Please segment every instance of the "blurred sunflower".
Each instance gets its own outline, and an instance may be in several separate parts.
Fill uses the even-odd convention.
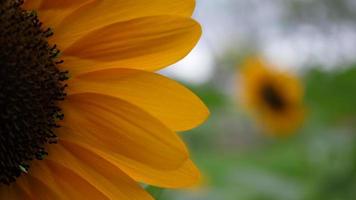
[[[303,96],[303,89],[299,80],[291,74],[283,73],[271,68],[269,64],[257,58],[251,58],[246,61],[242,72],[243,86],[243,100],[247,108],[266,128],[268,132],[279,135],[287,134],[292,132],[301,125],[304,117]]]
[[[26,0],[0,0],[0,60],[1,80],[0,104],[2,111],[0,118],[0,199],[153,199],[138,183],[141,182],[152,185],[171,188],[191,186],[199,180],[199,172],[190,159],[186,147],[175,132],[191,129],[204,121],[209,113],[201,100],[187,89],[173,81],[153,72],[171,64],[184,57],[195,45],[201,34],[200,25],[190,18],[195,6],[194,0],[152,0],[148,2],[143,0]]]

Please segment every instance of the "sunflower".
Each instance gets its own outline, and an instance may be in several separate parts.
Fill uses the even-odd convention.
[[[183,58],[195,45],[201,34],[200,25],[191,18],[195,4],[194,0],[94,0],[0,0],[0,60],[1,80],[0,105],[2,111],[0,115],[0,199],[131,199],[153,199],[142,187],[142,183],[168,188],[186,187],[196,184],[200,176],[199,171],[190,159],[187,148],[175,132],[191,129],[204,121],[208,115],[208,111],[204,104],[190,91],[177,83],[154,72]]]
[[[290,133],[300,126],[304,116],[303,97],[303,89],[299,80],[294,76],[285,72],[282,72],[272,68],[271,65],[257,58],[251,58],[246,61],[242,72],[243,88],[243,95],[244,102],[247,108],[263,125],[269,132],[279,135],[282,135]]]

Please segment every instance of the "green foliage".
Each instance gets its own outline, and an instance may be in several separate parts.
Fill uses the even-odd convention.
[[[212,85],[206,85],[202,86],[198,86],[200,87],[194,86],[189,86],[190,89],[202,99],[203,99],[205,104],[210,108],[208,109],[215,109],[213,110],[220,108],[224,106],[228,103],[228,97],[225,95],[219,90]]]
[[[341,120],[354,120],[356,115],[356,108],[355,104],[356,100],[356,68],[348,68],[350,69],[329,72],[325,72],[318,70],[314,70],[310,71],[306,77],[306,100],[311,111],[315,111],[311,114],[318,114],[323,120],[327,120],[329,122],[337,122]]]
[[[164,190],[161,188],[160,188],[153,186],[147,186],[145,189],[146,191],[150,193],[155,200],[161,200],[161,196],[162,196]]]

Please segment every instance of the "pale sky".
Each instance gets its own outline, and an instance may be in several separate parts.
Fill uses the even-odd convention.
[[[285,21],[289,14],[286,8],[286,2],[293,1],[297,1],[302,2],[308,6],[308,0],[197,0],[197,6],[194,18],[202,24],[203,30],[203,35],[198,45],[185,59],[173,66],[163,71],[163,73],[178,79],[195,84],[201,84],[207,82],[214,74],[214,57],[228,48],[233,47],[240,51],[244,51],[244,45],[249,44],[254,45],[258,50],[260,54],[270,61],[278,65],[292,68],[296,70],[314,65],[319,65],[325,68],[333,68],[345,64],[354,63],[356,58],[356,24],[352,21],[344,20],[332,21],[328,23],[328,17],[333,16],[326,7],[323,11],[323,5],[318,7],[318,12],[313,14],[313,9],[305,11],[306,18],[299,21],[292,19],[291,22]],[[349,0],[349,6],[356,7],[355,1]],[[307,17],[311,17],[310,22]],[[314,24],[316,20],[319,24]],[[318,27],[320,23],[323,27]]]

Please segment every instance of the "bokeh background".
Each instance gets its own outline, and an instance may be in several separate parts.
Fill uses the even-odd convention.
[[[182,61],[161,72],[184,83],[201,97],[211,111],[210,119],[202,126],[182,135],[190,147],[192,156],[204,175],[204,180],[201,187],[179,191],[151,189],[162,200],[356,200],[356,194],[356,0],[197,0],[195,19],[201,23],[203,28],[203,37],[191,54]],[[239,75],[244,61],[252,55],[259,56],[284,72],[295,74],[302,83],[305,93],[303,100],[307,111],[305,117],[304,123],[289,136],[281,137],[271,136],[244,108],[239,100]]]

